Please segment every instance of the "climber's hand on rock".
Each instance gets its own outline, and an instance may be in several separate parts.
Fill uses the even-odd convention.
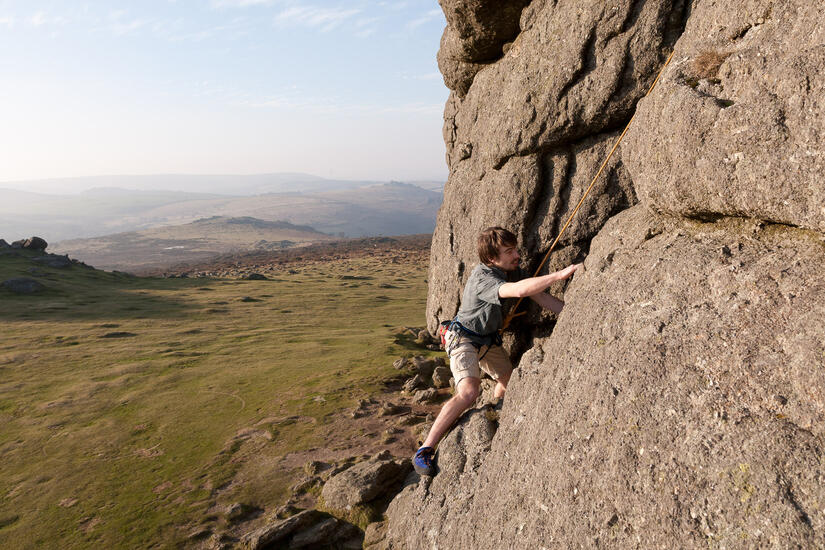
[[[583,265],[581,264],[571,264],[571,265],[557,272],[558,280],[564,280],[572,276],[576,271],[578,269]]]

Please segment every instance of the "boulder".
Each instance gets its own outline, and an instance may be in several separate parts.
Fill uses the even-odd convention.
[[[442,36],[437,61],[447,87],[456,91],[461,98],[466,94],[477,72],[502,56],[505,44],[514,39],[519,31],[519,21],[522,10],[529,0],[520,0],[513,2],[503,2],[495,0],[441,0],[440,4],[447,20],[447,25]]]
[[[3,281],[0,286],[16,294],[35,294],[43,291],[47,288],[42,284],[34,279],[26,278],[14,278]]]
[[[262,274],[252,272],[254,273],[250,273],[243,276],[243,279],[248,280],[269,280],[267,279],[269,278]]]
[[[39,237],[34,236],[28,239],[21,240],[13,242],[11,246],[15,248],[38,251],[42,251],[46,249],[48,245],[46,241]]]
[[[338,528],[341,522],[334,517],[330,517],[321,521],[309,528],[298,533],[293,536],[289,546],[291,548],[318,548],[325,544],[330,543],[334,533]]]
[[[445,388],[450,386],[451,371],[449,367],[443,366],[439,366],[434,369],[432,377],[433,386],[436,388]]]
[[[433,338],[430,334],[426,329],[421,329],[416,336],[416,343],[426,346],[427,345],[433,343]]]
[[[393,367],[399,370],[406,368],[408,365],[408,359],[403,357],[396,359],[393,363]]]
[[[242,537],[239,546],[245,550],[260,550],[279,542],[282,542],[293,534],[329,517],[328,515],[316,510],[306,510],[288,518],[265,526],[247,534]]]
[[[423,356],[417,356],[412,359],[412,365],[415,372],[423,378],[427,378],[431,377],[436,366],[436,360],[432,358],[428,358]]]
[[[262,550],[268,548],[287,548],[291,549],[306,548],[322,550],[356,549],[361,547],[363,536],[361,530],[351,524],[316,510],[308,510],[291,517],[263,527],[242,537],[239,545],[241,549],[256,550]]]
[[[427,381],[421,374],[416,374],[415,376],[407,380],[402,386],[402,390],[406,392],[411,393],[418,389],[422,389],[427,387]]]
[[[435,402],[438,399],[439,395],[436,389],[431,388],[416,391],[413,397],[413,402],[420,404],[427,404]]]
[[[821,180],[825,169],[825,138],[821,131],[825,123],[825,30],[818,5],[804,0],[773,1],[748,0],[734,10],[717,2],[704,2],[696,6],[675,51],[674,58],[653,94],[640,103],[637,118],[622,146],[622,160],[630,171],[641,199],[658,211],[698,218],[725,216],[750,217],[778,223],[825,231],[825,187]]]
[[[328,510],[346,513],[352,511],[357,507],[370,504],[394,493],[398,486],[412,468],[410,459],[394,459],[386,454],[380,454],[366,461],[359,463],[344,471],[330,478],[324,486],[321,495],[325,506]]]

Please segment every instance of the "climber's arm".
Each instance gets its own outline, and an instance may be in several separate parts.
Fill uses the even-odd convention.
[[[549,294],[542,292],[529,297],[543,308],[555,312],[553,313],[559,314],[564,306],[564,302]]]
[[[513,283],[505,283],[500,286],[498,291],[501,298],[522,298],[535,295],[542,292],[555,282],[569,278],[582,264],[573,264],[564,269],[547,275],[529,278]]]

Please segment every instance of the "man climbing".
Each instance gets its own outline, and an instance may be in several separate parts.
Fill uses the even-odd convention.
[[[474,404],[480,392],[481,368],[495,380],[494,399],[503,399],[513,368],[508,355],[502,347],[499,334],[503,321],[501,300],[505,298],[518,298],[529,297],[541,306],[558,314],[564,305],[562,301],[544,292],[552,283],[569,278],[582,264],[575,264],[557,272],[514,282],[506,282],[506,273],[515,271],[519,267],[520,256],[517,250],[517,238],[513,233],[500,227],[492,227],[482,231],[478,238],[477,246],[480,263],[473,270],[465,287],[459,311],[445,336],[446,350],[450,359],[450,366],[455,383],[456,393],[441,409],[426,439],[413,458],[414,469],[420,474],[430,476],[435,474],[434,458],[436,446],[447,431],[463,412]]]

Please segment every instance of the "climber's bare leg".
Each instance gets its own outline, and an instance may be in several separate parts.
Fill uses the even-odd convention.
[[[425,441],[422,446],[435,448],[441,439],[463,412],[472,406],[475,402],[480,392],[480,378],[470,377],[461,379],[458,385],[456,394],[444,404],[434,422]]]

